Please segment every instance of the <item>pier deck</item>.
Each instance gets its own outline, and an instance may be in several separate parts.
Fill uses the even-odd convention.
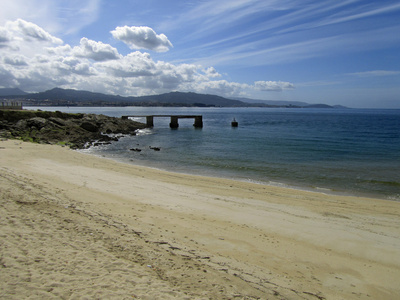
[[[202,115],[126,115],[121,117],[124,119],[127,119],[131,117],[145,117],[146,119],[146,123],[147,127],[154,127],[154,118],[157,117],[169,117],[171,118],[170,125],[171,128],[178,128],[179,126],[178,119],[182,119],[193,118],[194,122],[193,126],[196,128],[202,128],[203,126]]]

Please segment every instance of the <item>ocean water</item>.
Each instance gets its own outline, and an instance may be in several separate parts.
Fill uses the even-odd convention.
[[[136,115],[179,114],[202,115],[204,127],[200,130],[193,127],[193,119],[179,119],[179,129],[169,129],[170,118],[154,118],[154,128],[142,130],[135,136],[127,136],[110,145],[90,148],[87,152],[130,163],[184,173],[214,176],[330,193],[369,196],[400,201],[400,110],[324,109],[244,108],[159,108],[135,107],[95,108],[39,107],[43,110],[58,110],[69,112],[101,113],[109,116]],[[240,123],[237,128],[230,127],[233,117]],[[160,147],[161,151],[154,151],[148,147]],[[141,152],[130,151],[131,148],[140,148]],[[144,123],[146,119],[136,119]]]

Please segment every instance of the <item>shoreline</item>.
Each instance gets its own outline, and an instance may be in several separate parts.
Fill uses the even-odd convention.
[[[259,170],[247,172],[245,167],[242,171],[242,166],[246,167],[246,163],[240,165],[235,168],[226,168],[223,167],[213,170],[211,165],[202,170],[205,166],[201,164],[190,164],[189,160],[185,166],[176,172],[175,165],[179,165],[179,157],[177,163],[172,165],[167,162],[171,159],[175,159],[169,152],[167,161],[160,160],[158,166],[155,167],[160,169],[185,174],[196,174],[197,171],[192,171],[194,167],[198,172],[205,176],[220,177],[229,179],[259,182],[263,184],[280,186],[310,191],[320,191],[338,195],[346,195],[360,197],[367,197],[395,201],[400,201],[400,196],[398,192],[399,183],[399,179],[396,173],[396,166],[399,164],[393,164],[397,159],[392,162],[386,162],[386,165],[374,164],[369,165],[371,170],[377,170],[370,175],[362,176],[368,173],[368,169],[362,168],[346,175],[352,167],[343,167],[345,171],[337,174],[332,166],[325,169],[329,176],[318,176],[323,169],[324,165],[318,165],[302,166],[300,163],[296,169],[296,164],[286,165],[285,173],[276,172],[273,168],[270,172],[263,172]],[[71,113],[74,112],[97,113],[104,113],[111,116],[119,116],[124,113],[117,109],[102,109],[97,107],[77,110],[72,108],[64,109],[57,107],[48,107],[49,111],[59,110]],[[132,163],[146,166],[154,166],[155,161],[159,158],[153,157],[144,162],[135,161]],[[293,177],[290,170],[298,173]],[[273,166],[273,162],[271,162],[264,167]],[[374,161],[373,157],[367,161]],[[120,162],[123,159],[117,158]],[[206,160],[213,156],[208,156]],[[299,169],[304,169],[300,173]],[[129,154],[122,154],[129,156]]]
[[[223,179],[247,183],[279,188],[288,189],[313,193],[320,193],[325,195],[344,196],[362,198],[367,198],[386,201],[400,202],[400,197],[385,195],[377,193],[366,193],[343,190],[338,190],[331,188],[307,185],[302,186],[286,182],[266,181],[255,179],[236,176],[235,175],[229,176],[219,175],[214,172],[203,169],[203,173],[199,174],[192,173],[188,170],[182,171],[177,171],[171,170],[167,167],[157,166],[150,166],[145,163],[140,163],[143,161],[136,161],[123,157],[116,158],[102,154],[91,152],[90,153],[92,146],[87,149],[77,149],[77,151],[83,154],[92,155],[97,157],[111,160],[119,163],[148,168],[161,171],[191,176],[199,176],[219,179]]]
[[[393,299],[400,294],[398,283],[400,276],[400,230],[398,226],[400,207],[398,202],[370,198],[330,195],[225,179],[174,173],[118,162],[56,146],[25,143],[14,140],[0,141],[1,191],[1,205],[5,215],[2,219],[1,236],[6,247],[1,247],[2,267],[2,298],[12,298],[32,294],[37,296],[76,297],[87,295],[100,298],[109,297],[135,297],[139,299],[209,299],[245,298],[292,299]]]

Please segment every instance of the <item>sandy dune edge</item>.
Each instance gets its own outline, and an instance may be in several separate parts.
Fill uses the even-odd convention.
[[[0,282],[2,299],[38,298],[56,298],[177,299],[392,299],[400,296],[400,203],[373,199],[326,195],[213,178],[183,175],[123,164],[79,153],[65,148],[2,140],[0,144],[0,197],[1,201],[0,236]]]

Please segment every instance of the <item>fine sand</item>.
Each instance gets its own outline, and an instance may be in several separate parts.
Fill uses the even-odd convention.
[[[354,197],[328,195],[222,179],[177,174],[117,162],[84,154],[58,146],[41,145],[9,140],[0,142],[0,299],[293,299],[400,299],[400,202]]]

